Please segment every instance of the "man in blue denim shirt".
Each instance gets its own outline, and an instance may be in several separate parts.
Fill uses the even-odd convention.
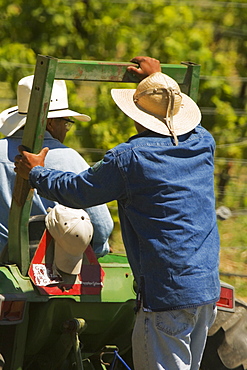
[[[8,234],[8,216],[12,198],[12,193],[15,179],[14,164],[14,158],[23,138],[23,130],[26,120],[27,112],[33,81],[33,76],[28,76],[21,79],[18,84],[17,95],[17,100],[18,106],[7,109],[0,114],[0,130],[6,137],[0,140],[0,255],[3,250],[7,242]],[[62,144],[72,122],[67,116],[74,117],[82,121],[89,121],[91,117],[71,110],[68,107],[67,87],[64,81],[55,80],[53,86],[43,146],[50,149],[46,159],[46,166],[64,171],[70,170],[78,174],[89,167],[86,161],[74,150]],[[109,252],[109,246],[108,239],[112,231],[113,223],[110,213],[106,205],[101,205],[86,210],[90,217],[94,227],[92,246],[98,258]],[[34,193],[31,216],[36,215],[46,214],[49,207],[53,208],[56,203],[41,197]]]
[[[181,92],[177,83],[166,75],[162,74],[156,60],[146,57],[138,57],[131,60],[138,63],[139,68],[129,67],[129,70],[144,78],[135,89],[112,89],[112,96],[115,102],[125,114],[134,120],[138,133],[127,141],[107,152],[102,161],[93,167],[79,174],[44,168],[44,159],[48,150],[44,148],[39,155],[33,155],[20,148],[21,155],[17,156],[15,171],[24,178],[29,179],[31,185],[44,197],[52,199],[71,207],[87,207],[117,199],[123,238],[129,260],[138,288],[138,310],[132,339],[134,364],[135,370],[168,370],[183,369],[198,370],[205,344],[208,330],[215,318],[215,304],[219,298],[220,286],[218,273],[219,253],[219,242],[215,211],[214,186],[214,155],[215,143],[211,135],[200,125],[201,115],[198,106],[187,96]]]

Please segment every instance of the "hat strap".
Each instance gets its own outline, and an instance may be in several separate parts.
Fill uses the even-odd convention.
[[[169,99],[167,111],[165,121],[166,119],[167,126],[174,139],[175,145],[176,147],[178,144],[178,139],[176,134],[174,130],[173,119],[174,108],[175,100],[175,94],[173,89],[169,87],[168,86],[167,90],[169,94]]]
[[[177,147],[178,143],[178,139],[176,134],[174,130],[173,120],[174,110],[175,100],[175,96],[176,94],[180,96],[180,92],[176,91],[172,88],[170,87],[166,87],[168,88],[151,88],[144,90],[141,92],[135,95],[134,100],[135,103],[137,103],[140,97],[145,96],[143,95],[159,94],[163,94],[166,90],[168,93],[169,98],[168,101],[168,105],[165,120],[167,126],[174,139],[175,144]]]
[[[17,107],[16,109],[14,109],[8,112],[8,114],[11,114],[18,111]]]
[[[18,111],[18,114],[23,115],[27,115],[27,112],[21,112],[17,110],[19,109],[15,109],[7,113],[10,114]],[[63,108],[62,108],[50,110],[48,111],[49,113],[52,112],[67,110],[68,108],[69,107],[65,108],[67,107]]]

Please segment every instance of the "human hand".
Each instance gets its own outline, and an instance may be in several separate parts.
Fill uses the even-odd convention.
[[[18,174],[24,179],[28,180],[29,178],[29,173],[33,167],[38,166],[43,166],[44,168],[44,164],[45,158],[49,150],[49,148],[47,147],[43,148],[40,152],[39,154],[34,154],[29,152],[24,149],[27,149],[23,146],[21,144],[18,148],[20,154],[15,157],[15,166],[14,171]]]
[[[149,57],[142,56],[138,56],[131,59],[131,62],[136,63],[139,65],[137,66],[128,66],[127,69],[129,72],[133,73],[142,80],[153,73],[157,72],[161,72],[160,61],[156,59]]]

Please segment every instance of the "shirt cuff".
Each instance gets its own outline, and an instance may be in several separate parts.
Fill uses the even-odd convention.
[[[44,170],[44,167],[40,166],[36,166],[32,168],[29,174],[29,181],[30,185],[32,188],[36,188],[36,181],[41,172]]]

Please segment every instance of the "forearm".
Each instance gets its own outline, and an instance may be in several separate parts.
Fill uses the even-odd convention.
[[[99,171],[95,172],[89,169],[77,174],[70,172],[66,172],[49,169],[40,166],[36,166],[30,171],[29,178],[31,187],[36,188],[39,195],[69,207],[74,208],[83,208],[83,209],[107,203],[115,199],[119,199],[124,190],[117,171],[112,171],[112,167],[107,169],[102,177]],[[111,184],[115,184],[118,183],[118,187],[108,185]]]
[[[112,221],[110,213],[106,205],[96,205],[94,200],[88,201],[84,200],[83,193],[79,190],[78,178],[82,179],[83,171],[79,175],[72,172],[67,172],[45,168],[40,166],[35,166],[30,173],[29,179],[31,187],[36,188],[39,195],[48,199],[64,204],[68,197],[68,192],[71,199],[67,202],[73,202],[77,204],[83,203],[84,207],[88,208],[91,218],[95,219],[99,213],[104,220],[104,222],[109,224],[109,229],[113,228],[112,227]],[[84,187],[84,193],[88,191],[85,189],[91,189],[90,193],[94,193],[95,191],[90,184],[85,182]],[[80,184],[83,185],[83,179]],[[64,199],[63,203],[60,201]],[[75,190],[75,193],[72,191]]]
[[[90,204],[90,202],[86,202],[85,198],[82,193],[78,191],[77,182],[75,179],[78,175],[71,172],[66,172],[50,169],[45,168],[40,166],[36,166],[30,171],[29,178],[30,183],[31,187],[36,188],[39,195],[47,199],[52,200],[69,207],[74,208],[84,208],[92,206],[96,204]]]

